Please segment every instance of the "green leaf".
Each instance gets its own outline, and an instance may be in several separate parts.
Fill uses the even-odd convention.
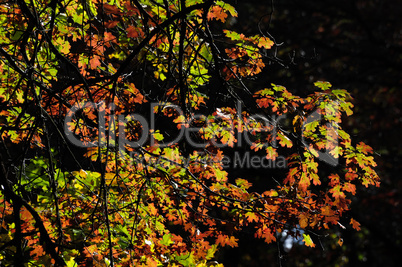
[[[163,245],[168,246],[173,243],[174,243],[171,239],[171,234],[165,234],[164,236],[163,234],[162,240],[159,242]]]
[[[313,84],[319,88],[324,91],[329,89],[329,87],[330,89],[332,85],[328,82],[324,81],[318,81]]]
[[[308,132],[314,132],[319,124],[319,121],[317,120],[315,120],[311,122],[304,125],[304,130]]]
[[[223,31],[227,37],[231,39],[232,40],[236,41],[241,40],[241,38],[240,34],[239,34],[236,32],[228,30],[223,30]]]
[[[216,5],[220,6],[221,7],[226,11],[229,12],[231,16],[236,17],[238,16],[237,12],[233,6],[223,1],[219,0],[217,2],[216,0]]]

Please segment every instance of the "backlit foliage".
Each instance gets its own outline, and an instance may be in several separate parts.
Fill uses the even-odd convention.
[[[295,236],[302,237],[306,246],[316,246],[309,234],[339,224],[359,186],[379,185],[371,148],[362,142],[356,144],[342,128],[342,117],[352,115],[351,95],[345,90],[333,89],[328,82],[315,82],[316,92],[303,98],[295,95],[282,86],[267,84],[266,88],[252,88],[250,92],[244,82],[262,72],[267,62],[265,51],[275,45],[266,35],[247,36],[230,30],[229,19],[237,16],[237,11],[225,1],[180,0],[129,0],[101,1],[14,0],[2,2],[0,6],[0,128],[1,143],[0,208],[0,262],[5,265],[16,264],[71,266],[211,266],[215,251],[224,246],[236,247],[238,243],[237,233],[246,227],[254,229],[254,236],[268,243],[277,241],[277,234],[287,229]],[[287,166],[273,177],[277,184],[268,189],[253,188],[251,179],[234,177],[224,165],[224,150],[239,147],[273,161],[285,156]],[[203,146],[191,147],[185,139],[173,140],[171,134],[191,128],[190,138]],[[240,90],[248,91],[252,103],[234,104]],[[146,127],[140,116],[146,121],[157,118],[163,125],[156,129]],[[286,117],[287,127],[274,120],[268,122],[262,118],[275,118]],[[70,142],[72,137],[87,147],[80,150]],[[228,97],[227,105],[216,106],[217,99]],[[352,218],[349,224],[358,231],[361,225]],[[273,179],[268,169],[266,180]]]

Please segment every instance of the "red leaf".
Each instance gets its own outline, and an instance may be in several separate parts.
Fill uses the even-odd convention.
[[[134,25],[130,25],[127,29],[127,37],[133,38],[137,38],[140,35],[138,30],[140,29],[137,27],[132,26]]]
[[[105,11],[105,13],[114,14],[120,14],[122,13],[118,8],[117,6],[104,3],[103,6],[103,7]]]
[[[120,22],[118,21],[108,21],[110,22],[105,22],[105,27],[108,28],[113,28]]]

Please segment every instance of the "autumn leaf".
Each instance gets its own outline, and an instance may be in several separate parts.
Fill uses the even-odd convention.
[[[305,234],[303,234],[303,241],[304,241],[306,246],[311,247],[315,247],[315,245],[310,236],[311,235]]]
[[[306,229],[321,231],[340,224],[359,186],[379,185],[372,148],[361,142],[354,146],[350,134],[343,130],[343,115],[352,113],[349,93],[343,89],[332,89],[330,82],[320,81],[303,91],[303,98],[292,94],[300,89],[271,84],[265,75],[255,77],[260,73],[268,74],[266,51],[274,46],[273,38],[258,35],[248,36],[232,26],[227,16],[238,16],[235,7],[221,0],[211,1],[194,0],[180,1],[159,1],[155,4],[122,1],[104,2],[88,0],[65,2],[52,11],[48,1],[31,1],[27,7],[15,0],[0,4],[2,19],[0,55],[0,123],[2,143],[7,153],[2,153],[2,161],[13,163],[2,166],[8,179],[0,191],[0,219],[1,223],[0,260],[3,266],[27,265],[40,266],[160,266],[164,265],[203,266],[213,262],[218,247],[239,245],[237,237],[254,232],[254,237],[271,244],[290,227],[304,228],[303,240],[307,246],[315,246]],[[330,167],[318,159],[319,151],[325,149],[342,164]],[[360,224],[351,218],[350,225],[360,231]],[[260,89],[250,88],[256,78]],[[29,257],[14,257],[27,252]],[[296,230],[295,238],[299,237],[301,230]]]
[[[356,148],[360,151],[364,153],[365,155],[373,153],[373,149],[369,146],[362,142],[358,143],[360,144],[357,144]]]
[[[345,184],[344,182],[343,189],[344,191],[352,193],[354,196],[356,192],[356,187],[355,185],[350,183],[351,182],[346,182]]]
[[[93,56],[90,60],[89,63],[92,69],[96,69],[96,68],[101,66],[101,63],[98,57],[97,56]]]
[[[106,12],[106,13],[119,15],[120,13],[121,15],[121,12],[116,5],[112,5],[105,3],[104,2],[103,7]]]
[[[218,5],[224,9],[225,11],[229,12],[231,16],[236,17],[238,16],[237,12],[233,6],[226,2],[219,0],[217,0],[216,3]]]
[[[135,27],[132,25],[130,25],[127,29],[127,37],[134,38],[136,38],[140,36],[139,33],[139,29]]]
[[[303,172],[301,175],[299,183],[300,190],[303,191],[307,191],[308,186],[309,188],[310,183],[310,179],[308,177],[308,173]]]
[[[247,214],[246,212],[247,221],[252,222],[254,221],[255,222],[259,221],[258,220],[258,218],[254,212],[248,212]]]
[[[260,37],[258,43],[258,47],[263,47],[267,49],[270,49],[274,44],[275,43],[268,38],[266,37]]]
[[[292,142],[288,137],[280,132],[278,132],[277,139],[278,139],[281,146],[284,147],[288,147],[288,148],[292,147],[293,143]]]
[[[355,220],[352,218],[351,217],[350,223],[355,230],[359,231],[361,230],[360,225],[360,223]]]
[[[304,213],[303,213],[299,215],[299,224],[301,228],[306,228],[308,225],[308,218],[306,214]]]
[[[208,20],[213,20],[211,19],[219,20],[224,23],[228,15],[225,12],[220,6],[213,6],[209,11],[207,16]]]
[[[236,247],[238,245],[237,243],[238,239],[237,239],[233,236],[222,235],[218,235],[216,242],[216,244],[223,246],[224,246],[228,245],[232,247]]]
[[[318,87],[322,90],[324,91],[327,90],[333,86],[328,82],[324,81],[318,81],[313,84]]]
[[[46,254],[46,253],[41,245],[36,245],[32,251],[30,251],[30,255],[34,257],[40,257]]]
[[[266,148],[266,154],[267,152],[266,158],[271,160],[275,160],[278,156],[278,154],[276,150],[276,149],[271,146],[270,146]]]

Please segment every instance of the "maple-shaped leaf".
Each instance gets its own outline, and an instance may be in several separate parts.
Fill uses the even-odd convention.
[[[353,170],[350,168],[349,168],[347,173],[345,174],[345,178],[347,181],[351,181],[356,179],[357,177],[358,179],[358,174]]]
[[[221,140],[222,144],[226,144],[230,147],[233,147],[235,142],[237,142],[236,138],[234,136],[231,132],[227,131],[223,131],[222,133],[222,137]]]
[[[324,81],[318,81],[313,84],[319,88],[324,91],[327,90],[332,87],[331,83]]]
[[[140,36],[139,31],[138,32],[139,28],[137,27],[133,27],[135,26],[131,25],[126,29],[127,31],[127,37],[132,38],[136,38]]]
[[[46,254],[42,246],[40,245],[36,245],[32,251],[30,251],[30,255],[34,257],[40,257]]]
[[[151,203],[148,205],[149,211],[149,213],[152,215],[156,215],[158,214],[158,210],[156,209],[153,203]]]
[[[338,174],[331,174],[327,177],[331,180],[330,181],[329,185],[332,186],[338,185],[340,182],[340,178]]]
[[[339,199],[340,198],[344,199],[346,197],[344,193],[344,192],[341,191],[341,184],[340,186],[339,184],[335,186],[329,190],[329,191],[335,199]]]
[[[369,146],[362,142],[360,142],[356,147],[358,151],[360,151],[366,155],[370,153],[373,153],[373,149]]]
[[[94,56],[90,59],[89,63],[92,69],[96,69],[96,68],[101,66],[101,63],[98,56]]]
[[[355,230],[359,231],[361,230],[360,225],[360,223],[355,220],[352,218],[351,217],[350,223]]]
[[[321,183],[320,178],[319,180],[319,175],[316,173],[310,173],[310,177],[313,182],[314,185],[320,185]]]
[[[296,167],[292,168],[291,168],[288,173],[286,179],[284,180],[284,184],[288,183],[292,186],[295,181],[296,175],[298,173],[299,169]]]
[[[242,38],[241,34],[238,33],[234,31],[226,30],[226,29],[222,31],[225,33],[226,37],[230,38],[232,40],[236,41],[241,39]]]
[[[208,20],[217,19],[215,20],[219,20],[224,23],[228,15],[226,13],[220,6],[213,6],[209,11],[207,17]]]
[[[345,182],[347,183],[344,183],[343,188],[344,191],[352,193],[354,196],[356,192],[356,186],[353,184],[349,182]]]
[[[224,9],[225,11],[229,12],[231,16],[236,17],[238,16],[237,12],[233,6],[223,1],[219,0],[217,0],[216,3],[218,5]]]
[[[260,39],[259,37],[258,43],[258,47],[263,47],[267,49],[270,49],[274,44],[274,42],[268,38],[266,37],[261,37]]]
[[[273,103],[274,103],[272,99],[268,98],[260,98],[262,99],[257,99],[256,101],[259,106],[263,108],[267,108],[270,106],[268,105],[273,105]]]
[[[237,239],[233,236],[228,237],[230,236],[219,234],[216,241],[216,244],[223,246],[228,245],[232,247],[236,247],[238,245],[237,243],[238,239]]]
[[[271,160],[275,160],[278,156],[278,154],[275,148],[271,146],[270,146],[266,148],[266,154],[267,152],[266,158]]]
[[[64,54],[69,54],[71,47],[70,43],[67,41],[65,42],[64,42],[60,49],[60,52]]]
[[[303,234],[303,241],[304,241],[306,246],[311,247],[315,247],[315,245],[311,238],[308,234]]]
[[[104,41],[107,42],[111,41],[116,40],[116,37],[110,32],[104,32]]]
[[[278,139],[281,146],[283,147],[287,146],[285,147],[291,148],[293,144],[291,140],[285,135],[280,132],[278,132],[277,139]]]
[[[299,183],[299,188],[303,191],[307,191],[307,189],[310,184],[310,179],[308,178],[308,174],[304,172],[302,172],[301,177]]]
[[[241,187],[239,188],[247,189],[253,185],[248,181],[244,179],[238,178],[235,181],[237,186]]]
[[[238,239],[233,236],[230,236],[227,240],[227,245],[228,245],[232,247],[236,247],[238,246],[238,242],[237,244]]]
[[[248,212],[246,213],[247,221],[250,222],[254,222],[252,221],[257,222],[258,220],[258,218],[254,212]]]

